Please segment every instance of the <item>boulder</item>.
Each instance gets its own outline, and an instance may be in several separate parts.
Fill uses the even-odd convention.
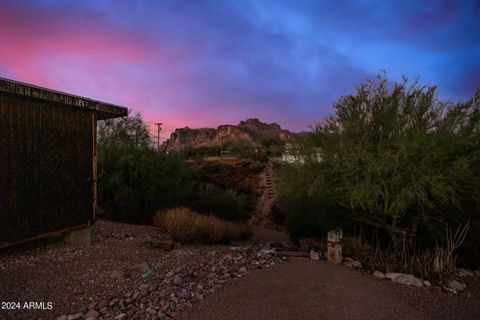
[[[471,271],[461,268],[457,270],[459,276],[462,277],[467,277],[474,276],[474,275]]]
[[[385,274],[379,271],[374,271],[373,276],[377,278],[384,279],[385,279]]]
[[[430,287],[431,286],[431,282],[428,280],[424,280],[423,284],[425,285],[423,286]]]
[[[418,288],[423,287],[423,281],[420,279],[412,275],[408,274],[403,274],[399,276],[394,278],[393,281],[398,283],[410,286],[416,287]]]
[[[400,273],[389,272],[385,274],[385,277],[388,279],[393,281],[393,280],[399,276],[403,275],[404,274]]]
[[[447,284],[448,287],[457,291],[462,291],[464,290],[466,286],[458,281],[456,280],[449,280]]]
[[[319,253],[312,250],[311,252],[310,250],[310,258],[313,260],[319,260],[320,258]]]
[[[361,262],[356,260],[355,260],[351,262],[353,267],[357,269],[361,269],[363,266]]]

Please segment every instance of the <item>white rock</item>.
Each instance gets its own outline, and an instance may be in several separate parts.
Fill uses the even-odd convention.
[[[423,284],[425,284],[423,285],[427,287],[431,286],[431,282],[428,280],[424,280]]]
[[[385,277],[388,279],[393,281],[393,280],[399,276],[404,275],[401,273],[397,273],[389,272],[385,274]]]
[[[456,280],[450,280],[447,285],[448,285],[448,287],[457,291],[463,291],[465,288],[464,284],[463,284]]]
[[[420,279],[412,275],[408,274],[403,274],[393,279],[393,281],[398,283],[406,285],[421,288],[419,287],[423,287],[423,281]]]
[[[357,269],[361,269],[363,266],[361,262],[356,260],[352,261],[352,266]]]
[[[458,275],[461,277],[467,277],[474,276],[474,275],[471,271],[461,268],[456,271],[458,271]]]
[[[314,260],[319,260],[320,258],[319,253],[312,250],[311,252],[310,250],[310,258]]]
[[[379,271],[374,271],[373,276],[381,279],[385,279],[385,274]]]

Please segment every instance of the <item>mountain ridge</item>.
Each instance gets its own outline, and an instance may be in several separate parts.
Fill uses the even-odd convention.
[[[174,129],[176,130],[171,133],[170,137],[165,143],[166,149],[178,149],[187,145],[198,146],[203,146],[220,145],[226,142],[239,141],[244,140],[256,143],[266,138],[271,138],[278,139],[286,142],[294,138],[295,134],[286,129],[282,129],[280,125],[276,123],[265,123],[256,118],[250,118],[239,122],[239,125],[229,125],[231,124],[220,125],[216,128],[202,128],[194,129],[187,127]]]

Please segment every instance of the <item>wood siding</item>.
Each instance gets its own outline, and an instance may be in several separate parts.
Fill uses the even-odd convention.
[[[71,107],[66,107],[62,104],[10,93],[0,92],[0,245],[19,241],[45,233],[63,230],[84,224],[93,223],[94,215],[95,187],[95,150],[96,116],[94,111]]]

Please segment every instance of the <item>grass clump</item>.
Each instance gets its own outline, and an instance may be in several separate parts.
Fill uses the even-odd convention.
[[[185,243],[195,242],[214,243],[229,243],[233,241],[243,240],[249,238],[252,234],[250,227],[245,224],[225,221],[213,216],[203,215],[182,207],[169,209],[163,212],[157,212],[154,217],[153,222],[154,225],[163,229],[170,234],[173,240]]]

